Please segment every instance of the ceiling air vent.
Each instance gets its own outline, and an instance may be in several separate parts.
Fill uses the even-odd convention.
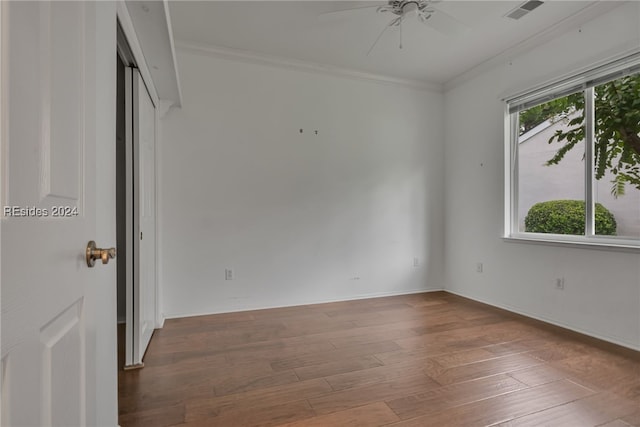
[[[521,18],[538,7],[545,2],[538,0],[531,0],[525,2],[509,12],[505,16],[512,19],[517,20]]]

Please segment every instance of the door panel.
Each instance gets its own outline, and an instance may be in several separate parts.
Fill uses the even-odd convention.
[[[51,421],[51,425],[62,426],[68,426],[79,425],[85,418],[83,413],[84,407],[84,382],[81,378],[75,377],[68,378],[65,373],[83,365],[85,358],[83,342],[83,320],[82,300],[78,300],[60,314],[48,324],[43,327],[40,333],[40,340],[43,347],[42,402],[44,414],[42,419]],[[53,393],[54,390],[64,390],[64,393]]]
[[[131,336],[127,338],[127,344],[131,343],[131,351],[127,351],[127,355],[131,354],[131,359],[126,361],[129,366],[141,365],[143,357],[155,327],[156,288],[155,265],[155,138],[156,110],[138,70],[134,68],[128,68],[131,76],[133,123],[131,127],[133,139],[133,266],[133,280],[126,294],[133,296],[127,301],[127,329],[131,331]]]
[[[138,270],[140,274],[139,279],[140,283],[138,299],[140,303],[139,329],[140,345],[140,358],[144,355],[155,326],[156,288],[155,265],[155,116],[156,110],[139,74],[137,87],[138,97],[138,139],[139,191],[137,197],[139,201],[139,252],[140,257]]]
[[[83,426],[93,424],[96,408],[95,394],[97,371],[96,358],[87,356],[95,345],[95,331],[111,319],[92,319],[92,329],[87,326],[88,307],[95,306],[95,289],[116,284],[105,282],[114,275],[96,274],[95,269],[115,269],[113,263],[90,270],[83,259],[87,242],[96,237],[96,185],[115,179],[113,174],[96,179],[96,94],[91,88],[96,87],[95,5],[85,2],[2,2],[3,132],[2,146],[4,195],[2,218],[2,320],[2,425],[19,426]],[[97,243],[110,247],[115,240],[114,241]]]
[[[50,98],[43,103],[43,118],[50,117],[45,123],[50,127],[43,140],[43,164],[42,196],[49,199],[50,205],[57,203],[66,203],[78,200],[81,160],[81,144],[84,119],[84,67],[80,66],[84,63],[83,10],[72,3],[61,2],[60,4],[43,6],[49,11],[47,18],[43,17],[44,25],[50,31],[42,33],[41,65],[45,72],[43,86],[45,96]]]

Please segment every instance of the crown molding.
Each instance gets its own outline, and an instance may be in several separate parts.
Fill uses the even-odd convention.
[[[444,86],[440,84],[376,74],[330,65],[264,54],[252,51],[184,41],[176,41],[175,45],[178,50],[194,54],[227,59],[237,61],[301,71],[336,76],[388,85],[392,85],[433,92],[443,93]]]
[[[527,52],[558,37],[571,31],[627,2],[615,1],[592,1],[578,12],[562,20],[515,45],[488,59],[471,69],[445,82],[443,86],[446,92],[482,74],[510,61]]]

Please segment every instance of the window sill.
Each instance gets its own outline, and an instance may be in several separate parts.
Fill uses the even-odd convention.
[[[614,241],[610,240],[604,241],[599,241],[595,239],[579,238],[574,238],[570,239],[555,235],[536,235],[527,236],[519,235],[504,236],[503,241],[510,243],[515,243],[534,244],[574,248],[615,251],[636,253],[640,253],[640,242],[636,242],[627,240]]]

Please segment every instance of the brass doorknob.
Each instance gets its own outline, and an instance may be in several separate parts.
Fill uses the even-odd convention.
[[[116,257],[116,248],[101,249],[103,248],[97,248],[95,241],[89,241],[87,245],[86,252],[86,260],[88,267],[94,267],[96,259],[101,259],[103,264],[107,264],[109,260]]]

